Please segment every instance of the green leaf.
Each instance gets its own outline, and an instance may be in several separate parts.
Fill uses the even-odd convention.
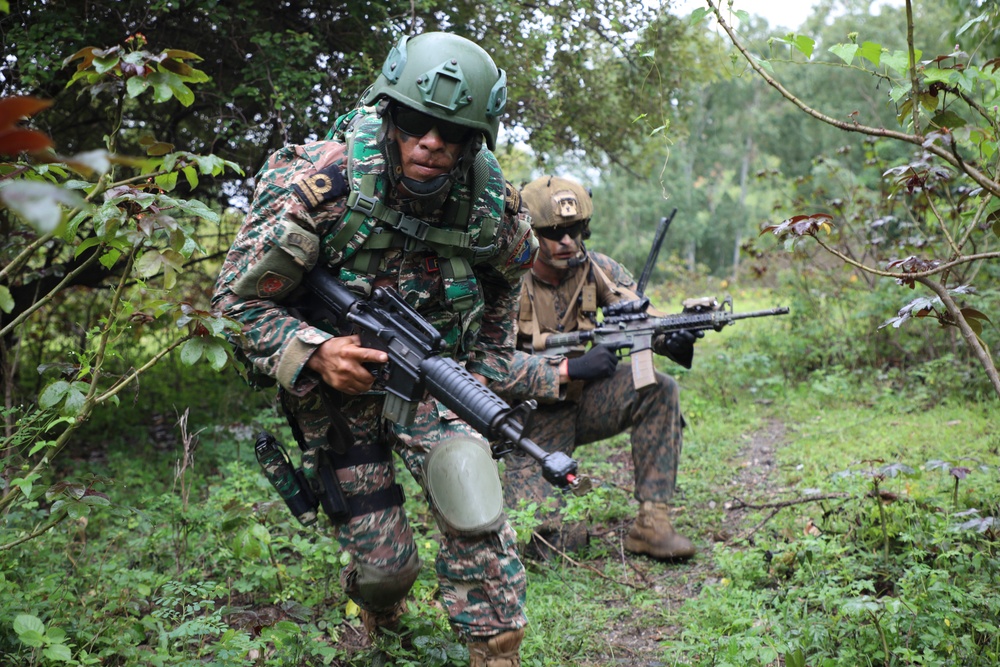
[[[40,637],[45,631],[44,625],[40,619],[32,615],[26,614],[20,614],[15,617],[13,625],[14,630],[19,636],[25,632],[32,631],[37,632]]]
[[[155,180],[156,185],[166,191],[171,191],[175,188],[178,177],[178,172],[173,171],[168,173],[157,176]]]
[[[63,408],[63,413],[71,415],[75,415],[79,414],[84,406],[86,395],[86,391],[89,390],[89,384],[82,382],[74,382],[66,394],[65,402]],[[81,386],[85,390],[81,392]]]
[[[180,351],[181,361],[186,365],[193,365],[203,354],[205,347],[203,339],[199,338],[192,338],[183,344]]]
[[[211,341],[205,348],[204,353],[208,360],[211,366],[215,370],[220,370],[225,366],[228,356],[224,345],[219,341]]]
[[[836,44],[827,50],[837,56],[847,64],[851,63],[859,47],[855,44]]]
[[[182,168],[182,172],[186,179],[188,184],[191,189],[195,189],[197,186],[199,181],[198,177],[197,172],[194,167],[190,166]]]
[[[181,77],[175,74],[168,72],[161,72],[165,76],[165,81],[172,94],[182,105],[186,107],[191,105],[195,99],[193,91],[186,85]]]
[[[161,72],[155,72],[150,74],[147,78],[154,91],[154,103],[162,103],[168,101],[173,97],[173,93],[171,87],[168,82],[165,74]]]
[[[744,25],[748,25],[750,21],[750,15],[748,11],[744,10],[738,10],[734,12],[734,14],[740,22],[740,23]]]
[[[219,215],[213,211],[203,202],[196,200],[178,200],[177,204],[183,212],[196,216],[209,222],[216,223],[219,221]]]
[[[0,310],[8,314],[12,312],[15,304],[8,287],[0,284]]]
[[[811,57],[815,47],[815,40],[808,36],[802,35],[795,35],[793,42],[794,47],[805,55],[807,59]]]
[[[163,259],[160,253],[155,250],[148,250],[137,259],[134,264],[134,269],[137,274],[144,278],[149,278],[158,274],[161,270]]]
[[[46,630],[45,635],[46,639],[51,643],[55,644],[60,643],[64,643],[67,635],[65,631],[57,627],[51,627]]]
[[[759,65],[769,73],[773,75],[774,71],[771,63],[767,60],[751,54],[753,58],[757,61]]]
[[[91,510],[90,507],[84,504],[75,502],[67,504],[67,514],[70,519],[76,520],[89,515]]]
[[[149,88],[150,83],[146,78],[134,76],[127,80],[126,87],[128,96],[133,99],[138,97]]]
[[[710,14],[709,9],[701,7],[694,10],[691,14],[689,21],[689,25],[693,26],[698,24],[702,22],[706,16]]]
[[[892,70],[902,75],[907,75],[909,66],[909,57],[906,51],[898,50],[882,56],[882,63]],[[921,50],[914,50],[915,57],[918,61],[921,54]]]
[[[950,129],[954,129],[962,127],[967,124],[964,118],[963,118],[951,110],[946,110],[936,114],[931,120],[931,123],[938,127],[946,127]]]
[[[29,451],[29,456],[32,456],[42,449],[46,447],[51,447],[55,446],[55,441],[49,440],[40,440],[31,447]]]
[[[39,406],[44,409],[49,409],[59,404],[70,389],[69,381],[59,380],[45,387],[39,396]]]
[[[880,44],[866,41],[861,46],[859,49],[859,55],[863,58],[869,60],[873,65],[878,66],[882,55],[882,48]]]
[[[120,59],[117,53],[113,54],[114,55],[99,57],[95,57],[93,61],[95,71],[99,74],[104,74],[114,69],[119,64]]]
[[[43,650],[43,655],[47,658],[55,661],[68,662],[72,660],[72,652],[67,645],[60,643],[52,644]]]

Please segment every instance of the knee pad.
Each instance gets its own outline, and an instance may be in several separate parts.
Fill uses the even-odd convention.
[[[444,530],[454,535],[473,536],[495,532],[504,521],[502,489],[496,464],[487,449],[486,443],[469,437],[455,437],[436,445],[426,457],[424,468],[425,483],[431,504]]]
[[[406,596],[419,574],[421,562],[415,550],[401,570],[393,572],[370,564],[355,561],[352,565],[353,571],[348,575],[349,582],[346,588],[349,595],[358,602],[359,606],[375,611],[391,609]]]

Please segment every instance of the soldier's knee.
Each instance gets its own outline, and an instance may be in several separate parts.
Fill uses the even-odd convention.
[[[654,390],[650,393],[665,401],[675,403],[677,400],[679,389],[676,381],[673,377],[658,371],[656,373],[656,383],[653,387],[649,387]]]
[[[346,591],[361,607],[375,611],[390,609],[405,598],[419,574],[421,562],[415,550],[401,568],[380,567],[370,564],[356,561],[351,564],[347,577]]]

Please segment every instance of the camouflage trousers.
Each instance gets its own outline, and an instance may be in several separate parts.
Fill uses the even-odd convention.
[[[453,628],[462,639],[490,637],[528,625],[524,609],[526,590],[525,570],[516,550],[516,534],[505,520],[497,531],[473,537],[452,535],[442,528],[435,567],[443,603]],[[437,444],[459,435],[484,440],[470,426],[433,399],[421,402],[413,425],[405,429],[381,419],[382,400],[380,396],[349,397],[339,409],[346,419],[355,440],[354,447],[386,443],[398,455],[429,498],[424,482],[423,467],[426,456]],[[380,611],[362,597],[355,583],[360,569],[375,568],[390,582],[395,574],[411,570],[417,549],[412,528],[402,507],[394,506],[350,519],[346,524],[332,526],[335,536],[342,548],[351,555],[351,562],[340,575],[344,589],[359,606],[370,611]],[[318,391],[303,399],[286,397],[308,447],[303,457],[304,468],[313,447],[325,445],[328,436],[330,404],[321,401]],[[336,470],[343,494],[348,497],[370,493],[391,487],[395,482],[394,466],[391,461],[356,465]]]
[[[668,502],[673,496],[682,444],[682,418],[679,406],[679,389],[672,377],[656,372],[657,383],[638,392],[634,388],[630,364],[620,364],[611,377],[586,383],[579,400],[540,405],[531,422],[530,437],[546,451],[561,451],[571,455],[577,447],[606,439],[630,429],[631,451],[634,470],[634,497],[639,501]],[[531,458],[511,456],[505,459],[504,496],[507,508],[516,508],[521,498],[536,502],[539,506],[558,510],[563,504],[557,490],[542,477],[540,468]],[[550,530],[559,525],[558,514],[539,513],[539,517],[544,518],[542,530]]]

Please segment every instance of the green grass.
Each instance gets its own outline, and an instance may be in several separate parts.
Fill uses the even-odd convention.
[[[580,468],[603,483],[588,496],[570,499],[567,511],[589,522],[594,536],[586,550],[567,559],[528,563],[528,631],[522,651],[525,667],[576,665],[746,665],[830,667],[836,665],[991,665],[1000,660],[1000,559],[997,548],[1000,484],[994,398],[983,401],[940,359],[904,371],[860,371],[835,365],[807,373],[788,363],[788,317],[736,323],[699,341],[693,370],[660,365],[680,381],[682,409],[688,422],[675,499],[677,528],[696,541],[701,553],[687,564],[665,564],[623,554],[620,541],[636,511],[626,434],[577,450]],[[0,654],[5,665],[90,664],[115,665],[369,665],[377,651],[364,644],[359,621],[338,580],[347,558],[322,530],[300,528],[271,490],[252,457],[250,433],[212,427],[213,414],[192,412],[191,433],[202,427],[193,467],[177,480],[178,446],[155,448],[141,429],[108,438],[106,429],[59,461],[50,479],[37,481],[32,502],[15,505],[1,520],[4,545],[43,525],[59,498],[40,495],[50,482],[69,478],[84,495],[68,505],[73,511],[51,531],[0,552]],[[413,650],[388,640],[376,648],[397,665],[464,665],[468,654],[448,629],[431,567],[437,548],[433,524],[412,480],[402,475],[425,567],[413,590],[407,626],[413,634]],[[734,293],[738,312],[779,305],[769,294]],[[533,511],[515,511],[511,517],[523,540],[532,533]],[[258,412],[252,420],[287,436],[271,412]]]

